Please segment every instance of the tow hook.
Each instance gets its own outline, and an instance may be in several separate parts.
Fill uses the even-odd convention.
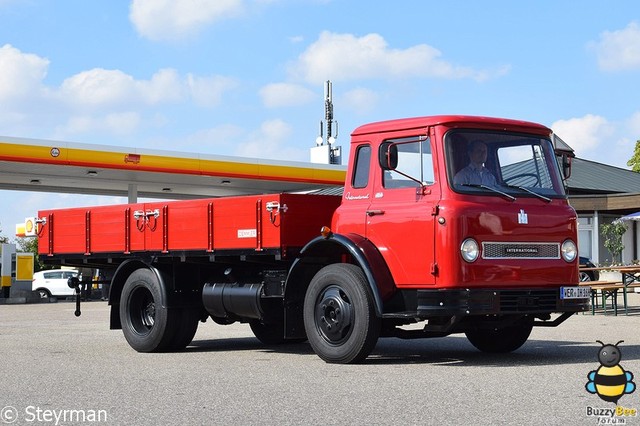
[[[80,280],[76,277],[72,277],[70,278],[69,278],[67,283],[69,287],[75,289],[76,301],[76,309],[74,313],[77,318],[81,315],[81,311],[80,307],[81,303],[81,295]]]

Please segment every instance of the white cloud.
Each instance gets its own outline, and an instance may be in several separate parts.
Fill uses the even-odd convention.
[[[631,22],[623,30],[607,31],[601,33],[599,42],[591,42],[588,46],[595,51],[600,69],[607,71],[640,70],[640,28],[636,22]]]
[[[59,96],[69,104],[84,107],[110,107],[118,105],[126,105],[143,103],[150,105],[166,102],[173,102],[181,100],[184,95],[184,88],[176,71],[171,69],[161,70],[154,74],[150,80],[136,80],[131,76],[119,70],[105,70],[98,67],[88,71],[84,71],[64,80],[58,92]]]
[[[111,113],[97,117],[85,115],[81,116],[73,116],[68,119],[66,124],[57,127],[54,136],[55,139],[65,139],[74,136],[94,132],[105,133],[119,136],[132,134],[139,126],[141,122],[141,118],[139,114],[135,112],[125,112],[121,113]]]
[[[187,84],[191,96],[197,105],[207,107],[211,107],[219,105],[225,91],[233,89],[238,85],[237,80],[227,77],[220,76],[198,77],[188,73],[187,80]]]
[[[369,89],[361,88],[356,88],[345,93],[341,98],[341,104],[350,109],[359,113],[365,113],[373,110],[378,102],[378,94]]]
[[[339,34],[326,31],[321,33],[319,39],[308,47],[290,68],[290,72],[297,77],[316,84],[325,80],[342,81],[358,79],[393,78],[419,77],[424,78],[469,78],[477,80],[484,80],[490,77],[508,72],[508,67],[492,72],[454,65],[440,58],[442,54],[439,50],[426,44],[417,45],[403,50],[390,48],[381,35],[373,33],[360,37],[349,34]]]
[[[628,126],[630,130],[629,134],[636,135],[638,140],[639,138],[640,140],[640,111],[633,113],[632,115],[629,119],[627,123]]]
[[[191,74],[181,75],[173,68],[157,70],[149,79],[137,79],[121,70],[97,68],[80,72],[67,78],[58,86],[48,86],[43,83],[49,66],[49,61],[34,54],[24,53],[8,44],[0,47],[0,133],[44,136],[50,138],[64,138],[96,132],[119,136],[132,134],[140,128],[144,112],[144,126],[163,127],[168,121],[157,107],[191,102],[199,107],[211,107],[219,105],[224,94],[238,85],[235,79],[218,75],[202,76]]]
[[[167,149],[189,150],[197,153],[208,154],[219,154],[221,150],[227,150],[234,146],[234,141],[240,140],[246,135],[246,131],[242,128],[236,125],[230,124],[224,124],[212,128],[202,129],[190,135],[174,140],[167,141],[162,144]]]
[[[559,135],[565,142],[574,149],[577,157],[587,157],[600,147],[609,143],[615,130],[605,117],[589,114],[579,118],[573,118],[565,120],[559,120],[553,123],[551,127],[555,133]]]
[[[182,39],[193,35],[213,22],[238,15],[243,9],[243,0],[131,0],[129,18],[140,35],[153,41]]]
[[[34,54],[29,54],[23,53],[9,44],[5,44],[0,50],[0,102],[13,101],[17,99],[26,98],[34,96],[41,97],[42,82],[48,71],[49,61]]]
[[[259,129],[250,134],[247,141],[239,144],[235,150],[234,154],[242,157],[272,159],[292,161],[308,161],[307,151],[288,147],[285,142],[290,138],[293,132],[291,126],[282,120],[276,119],[263,122]]]
[[[298,85],[286,83],[274,83],[263,87],[260,91],[260,95],[263,103],[266,107],[270,108],[296,106],[307,104],[315,98],[315,93],[307,88]]]

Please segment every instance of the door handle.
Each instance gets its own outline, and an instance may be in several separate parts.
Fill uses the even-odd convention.
[[[382,215],[385,213],[384,210],[367,210],[366,213],[369,216]]]

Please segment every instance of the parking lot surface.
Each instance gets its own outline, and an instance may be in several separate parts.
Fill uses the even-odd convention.
[[[640,312],[625,316],[578,314],[557,328],[534,328],[529,341],[519,351],[504,355],[480,354],[462,335],[420,340],[381,339],[370,357],[360,365],[330,365],[318,358],[307,344],[266,347],[254,338],[248,326],[240,324],[221,326],[209,321],[201,325],[191,346],[179,353],[143,354],[132,351],[119,331],[108,330],[109,309],[105,301],[84,303],[82,317],[75,318],[73,302],[60,303],[0,306],[0,424],[106,424],[129,425],[291,425],[304,424],[355,425],[427,424],[503,424],[536,425],[598,424],[599,417],[586,415],[590,408],[616,408],[614,404],[586,391],[587,373],[599,368],[597,340],[613,344],[622,340],[620,366],[640,379]],[[617,406],[640,409],[640,390],[621,396]],[[640,425],[640,415],[613,418]],[[640,305],[639,296],[632,294],[630,304]]]

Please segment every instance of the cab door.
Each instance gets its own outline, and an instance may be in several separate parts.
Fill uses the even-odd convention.
[[[431,141],[426,135],[386,140],[380,146],[380,150],[376,155],[383,163],[389,145],[393,144],[397,149],[397,167],[393,170],[384,170],[377,163],[379,172],[374,184],[374,193],[367,211],[366,226],[366,235],[378,248],[388,265],[398,287],[416,287],[435,284],[436,273],[434,236],[436,207],[440,198],[440,192],[435,177]]]

